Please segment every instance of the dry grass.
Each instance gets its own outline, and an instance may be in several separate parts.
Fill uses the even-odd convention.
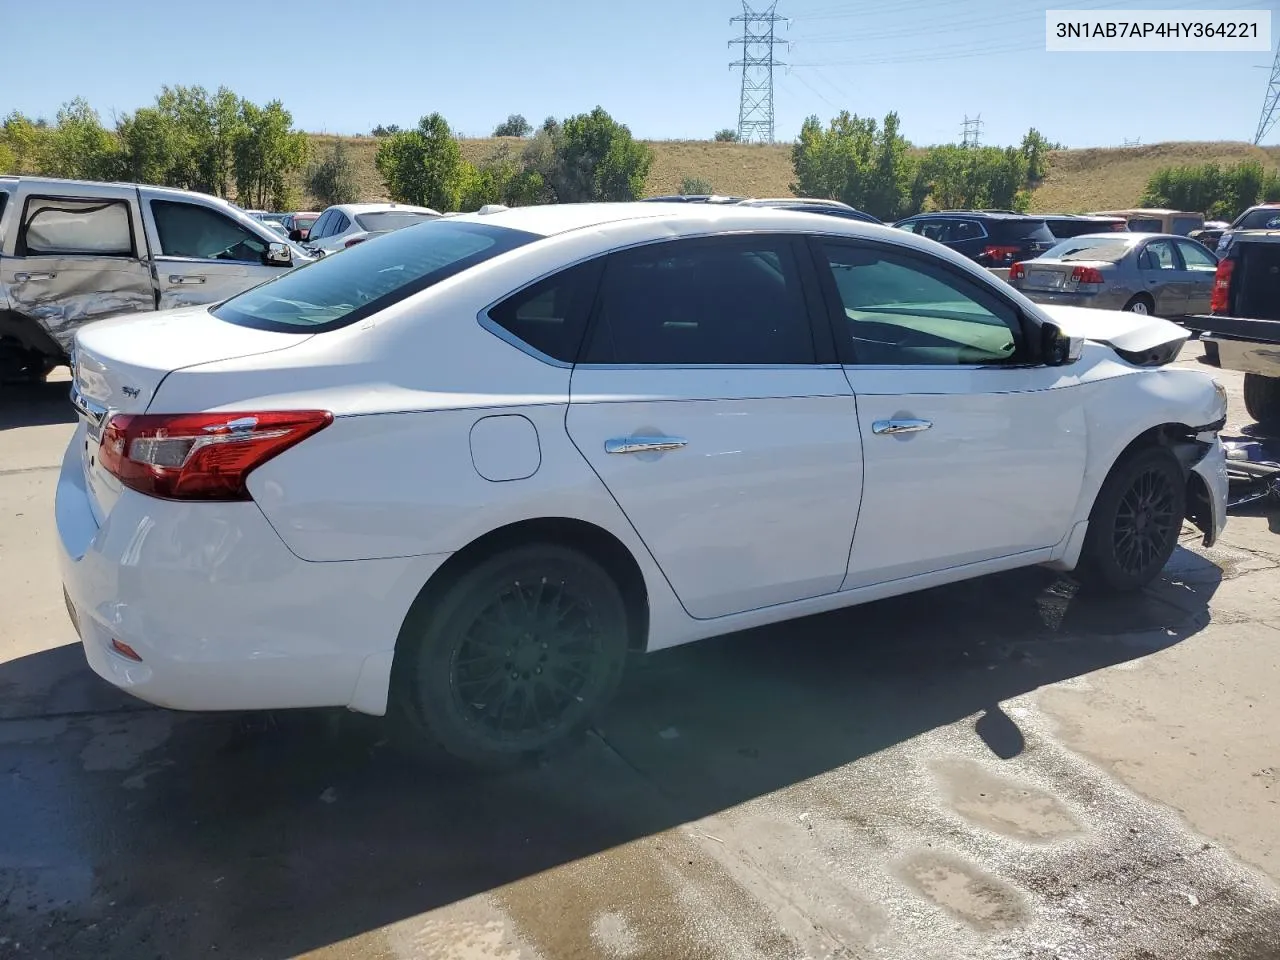
[[[1128,148],[1096,148],[1060,151],[1051,155],[1048,176],[1032,195],[1033,212],[1075,212],[1136,206],[1149,177],[1161,166],[1215,162],[1228,164],[1256,157],[1269,167],[1280,165],[1280,147],[1255,147],[1244,142],[1176,142]],[[678,192],[683,177],[696,177],[709,181],[718,193],[761,197],[790,195],[791,170],[790,145],[753,145],[704,141],[650,141],[655,156],[645,193],[650,196]],[[385,188],[373,164],[378,141],[371,137],[342,137],[355,161],[362,200],[386,200]],[[505,143],[517,151],[523,142],[515,138],[462,139],[462,156],[474,163],[484,160]],[[311,135],[317,155],[326,150],[338,137],[326,135]],[[305,200],[314,206],[313,197]]]

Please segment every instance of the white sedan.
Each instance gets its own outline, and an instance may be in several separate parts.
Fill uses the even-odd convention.
[[[540,752],[585,727],[617,687],[627,655],[1021,566],[1046,563],[1113,590],[1135,590],[1155,578],[1173,552],[1185,516],[1213,543],[1225,523],[1224,394],[1206,374],[1165,365],[1187,334],[1163,319],[1034,304],[960,255],[894,228],[772,209],[643,203],[535,207],[441,219],[399,231],[254,288],[218,305],[101,322],[79,332],[73,395],[81,420],[61,468],[55,511],[67,602],[92,668],[115,685],[157,705],[200,710],[344,706],[364,713],[398,712],[423,741],[474,764],[495,765]]]
[[[355,203],[337,205],[326,208],[312,224],[305,242],[307,247],[324,254],[331,254],[363,242],[372,234],[379,235],[440,217],[440,213],[430,208],[390,203]]]

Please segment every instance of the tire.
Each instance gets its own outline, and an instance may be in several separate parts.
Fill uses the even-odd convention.
[[[0,384],[23,384],[42,383],[58,364],[53,360],[42,353],[25,347],[14,339],[6,338],[0,341]]]
[[[1122,310],[1126,312],[1132,312],[1144,315],[1154,315],[1154,302],[1147,294],[1138,294],[1131,298],[1124,306]]]
[[[1176,457],[1164,447],[1147,447],[1129,454],[1116,464],[1104,482],[1091,512],[1078,572],[1083,582],[1110,592],[1123,593],[1139,590],[1157,578],[1177,545],[1186,508],[1186,478]]]
[[[1254,421],[1268,428],[1280,428],[1280,379],[1249,373],[1245,373],[1243,391],[1246,410]]]
[[[483,769],[503,769],[542,755],[579,738],[616,692],[628,653],[627,611],[619,586],[602,567],[580,552],[549,543],[515,548],[490,557],[459,576],[442,592],[427,591],[406,619],[397,644],[397,659],[405,658],[398,675],[397,706],[416,742],[417,751]]]

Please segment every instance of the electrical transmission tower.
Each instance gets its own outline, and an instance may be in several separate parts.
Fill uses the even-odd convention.
[[[730,47],[741,43],[742,51],[741,59],[731,62],[730,67],[742,70],[738,138],[742,142],[774,142],[775,124],[773,71],[775,67],[786,66],[774,57],[774,47],[785,42],[775,37],[776,24],[786,19],[775,13],[776,1],[761,10],[754,9],[747,1],[743,0],[743,14],[730,19],[730,24],[741,24],[742,32],[741,36],[729,41]]]
[[[1272,65],[1269,82],[1253,144],[1257,145],[1269,133],[1276,121],[1276,114],[1277,108],[1280,103],[1280,44],[1278,44],[1275,58]]]
[[[967,148],[975,148],[980,146],[981,130],[983,123],[980,114],[971,120],[966,114],[962,127],[962,147]]]

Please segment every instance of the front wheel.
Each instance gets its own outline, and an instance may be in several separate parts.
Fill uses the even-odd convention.
[[[1176,547],[1186,507],[1186,483],[1180,463],[1170,451],[1160,446],[1136,451],[1116,464],[1104,482],[1092,510],[1078,571],[1082,580],[1114,592],[1136,591],[1156,579]]]
[[[627,655],[627,611],[617,584],[603,568],[579,551],[549,544],[519,547],[491,557],[464,573],[439,595],[424,597],[407,619],[397,647],[397,657],[406,657],[399,694],[401,708],[421,744],[475,767],[500,768],[537,755],[582,733],[616,691]]]

